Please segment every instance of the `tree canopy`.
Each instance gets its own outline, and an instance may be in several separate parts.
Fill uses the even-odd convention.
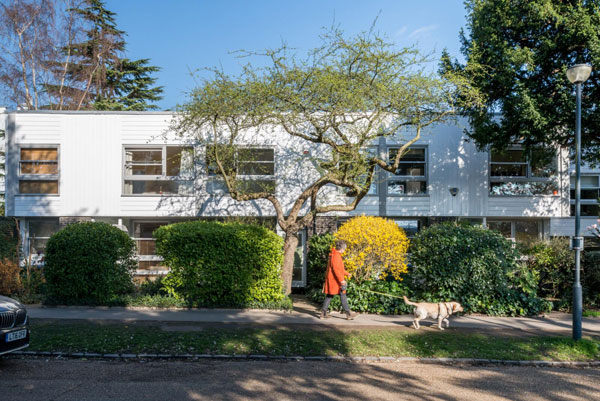
[[[333,29],[322,36],[322,45],[309,53],[307,57],[300,57],[286,47],[262,52],[244,52],[251,60],[239,76],[231,76],[218,69],[213,69],[214,77],[206,80],[191,92],[189,100],[179,108],[180,114],[173,127],[179,133],[206,145],[208,166],[222,178],[230,196],[237,201],[264,199],[273,204],[279,225],[286,234],[284,257],[284,285],[289,290],[296,233],[311,223],[317,213],[350,211],[355,209],[374,181],[377,167],[391,172],[395,171],[408,148],[420,138],[424,127],[452,118],[455,111],[456,91],[459,86],[463,95],[469,92],[462,77],[450,73],[442,77],[424,72],[427,59],[415,48],[399,48],[370,32],[347,38],[341,31]],[[312,149],[310,169],[300,169],[304,177],[278,177],[277,188],[294,188],[294,199],[289,199],[290,194],[279,192],[270,185],[261,187],[244,185],[247,181],[236,164],[239,147],[259,139],[260,131],[279,130],[282,134],[277,139],[287,141],[285,160],[306,160],[305,149]],[[368,150],[369,146],[376,145],[379,137],[393,137],[401,146],[393,161]],[[325,196],[328,188],[343,190],[349,196],[335,202]],[[267,57],[266,66],[252,65],[253,57]]]
[[[155,85],[156,79],[151,75],[160,69],[149,64],[149,59],[131,60],[125,57],[126,49],[125,32],[118,29],[115,13],[107,9],[102,0],[24,0],[18,1],[0,0],[0,90],[17,106],[32,109],[73,110],[91,109],[102,110],[145,110],[158,108],[151,103],[161,99],[162,87]]]
[[[482,148],[489,146],[498,151],[513,143],[521,143],[527,148],[548,145],[570,145],[574,142],[575,108],[574,86],[566,78],[566,69],[573,64],[590,63],[596,68],[600,67],[600,3],[596,0],[466,0],[467,32],[461,31],[462,54],[467,62],[457,62],[445,51],[441,65],[441,72],[462,75],[470,84],[470,89],[479,91],[483,104],[463,108],[462,112],[470,121],[469,136]],[[598,108],[600,97],[600,80],[594,71],[589,79],[583,85],[582,120],[582,145],[587,161],[600,161],[600,114]]]

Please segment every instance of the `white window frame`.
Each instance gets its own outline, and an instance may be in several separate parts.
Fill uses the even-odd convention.
[[[600,198],[600,174],[583,174],[580,178],[589,177],[594,177],[596,180],[596,186],[581,186],[581,191],[586,190],[597,190]],[[571,197],[571,191],[575,191],[576,189],[575,185],[573,185],[572,180],[576,179],[576,176],[570,176],[570,189],[569,193],[570,199],[570,216],[574,217],[576,213],[571,213],[571,206],[575,206],[575,196]],[[580,199],[581,205],[598,205],[599,209],[600,207],[598,202],[598,198],[594,199],[584,199]],[[582,215],[582,217],[598,217],[598,215],[597,214],[590,216],[586,215]]]
[[[60,196],[60,160],[61,156],[60,151],[60,145],[56,144],[18,144],[18,156],[17,187],[17,192],[18,196],[39,196],[56,197]],[[57,166],[57,174],[21,174],[21,162],[55,162],[53,161],[27,160],[21,160],[21,149],[43,149],[46,148],[52,148],[57,150],[57,158],[56,162]],[[20,193],[20,181],[57,181],[57,193]]]
[[[529,221],[525,219],[507,219],[491,217],[487,217],[485,222],[485,226],[489,229],[489,224],[491,220],[492,223],[497,222],[510,223],[511,227],[511,235],[509,239],[514,242],[516,242],[516,223],[523,221]],[[531,221],[537,222],[538,228],[538,239],[544,238],[544,223],[542,219],[535,219]]]
[[[236,178],[249,181],[272,181],[274,184],[275,192],[277,187],[277,178],[276,148],[272,146],[240,146],[238,148],[248,150],[271,150],[273,153],[273,161],[246,161],[248,163],[273,164],[273,174],[244,174],[239,172],[239,164],[244,161],[240,161],[238,153],[236,148],[234,164],[236,171]],[[208,192],[213,194],[220,193],[225,191],[224,184],[222,184],[222,178],[219,173],[212,172],[208,162],[208,144],[205,148],[205,155],[206,172],[209,179],[207,186]]]
[[[123,145],[122,152],[122,196],[127,197],[184,197],[193,196],[193,191],[195,164],[195,151],[194,146],[185,144],[172,144],[150,145],[137,145]],[[138,150],[142,151],[147,150],[161,150],[161,165],[162,175],[130,175],[126,173],[127,169],[127,151]],[[126,193],[126,181],[171,181],[187,183],[192,186],[192,191],[188,194],[169,193],[157,194],[130,194]],[[192,150],[193,159],[192,164],[193,171],[191,177],[181,176],[167,176],[167,147],[187,148]]]
[[[492,161],[492,150],[488,154],[488,167],[489,187],[488,196],[493,197],[507,197],[511,198],[516,197],[531,197],[535,196],[540,197],[560,197],[559,172],[559,156],[555,151],[553,160],[556,168],[555,176],[543,177],[534,176],[529,158],[525,154],[526,161],[514,162],[498,162]],[[493,183],[504,183],[510,182],[521,183],[554,183],[556,189],[554,194],[495,194],[491,193]],[[526,172],[525,176],[494,176],[493,173],[492,165],[526,165]],[[524,148],[518,147],[510,147],[508,151],[522,151],[524,155]]]
[[[428,146],[424,145],[417,145],[408,147],[408,150],[417,149],[424,149],[424,161],[404,161],[400,160],[400,165],[405,164],[413,164],[422,163],[424,166],[424,175],[420,176],[398,175],[388,172],[385,186],[386,196],[391,197],[429,197],[429,179],[428,175],[429,171],[428,150]],[[389,183],[392,181],[425,181],[425,192],[417,194],[407,194],[405,188],[405,193],[401,194],[389,193]],[[391,145],[386,147],[386,155],[389,160],[390,157],[390,151],[393,149],[400,149],[402,145]]]

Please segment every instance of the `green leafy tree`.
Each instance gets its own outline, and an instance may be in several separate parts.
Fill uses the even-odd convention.
[[[150,65],[148,59],[133,60],[126,58],[125,32],[117,28],[116,14],[107,9],[102,0],[34,0],[0,1],[0,92],[12,105],[29,109],[76,110],[88,109],[109,110],[145,110],[157,108],[152,103],[161,99],[162,87],[156,85],[156,78],[152,76],[160,69]]]
[[[131,60],[122,57],[125,51],[126,43],[124,39],[125,32],[118,29],[115,18],[116,14],[106,8],[103,0],[86,0],[81,7],[76,7],[69,10],[83,20],[86,39],[78,43],[72,43],[62,51],[70,53],[70,61],[65,75],[72,84],[69,88],[47,85],[47,91],[52,92],[60,90],[70,99],[64,103],[73,109],[120,110],[145,110],[158,108],[150,103],[161,99],[162,87],[153,86],[157,80],[150,75],[158,71],[158,67],[148,65],[149,59]]]
[[[298,243],[297,232],[310,225],[318,213],[352,211],[367,193],[374,179],[377,167],[392,172],[397,170],[401,158],[412,144],[420,138],[424,127],[450,119],[455,111],[456,89],[465,85],[463,77],[451,73],[441,77],[425,73],[422,67],[427,60],[414,48],[398,48],[370,32],[347,38],[338,30],[331,30],[322,35],[323,43],[302,59],[284,47],[259,53],[245,53],[251,60],[240,75],[232,77],[215,68],[213,76],[191,92],[189,100],[179,108],[179,115],[172,125],[175,131],[206,146],[209,170],[221,177],[229,195],[236,201],[266,201],[273,207],[279,226],[285,235],[282,277],[285,291],[290,293],[295,249]],[[285,155],[278,155],[278,162],[298,172],[285,177],[277,176],[277,187],[271,183],[248,182],[239,173],[241,144],[259,143],[271,129],[281,130],[283,136],[277,139],[287,142]],[[368,151],[370,145],[376,144],[380,137],[390,137],[401,145],[393,161]],[[331,198],[331,190],[346,192],[347,197]],[[286,193],[278,192],[276,188],[293,188]],[[305,153],[306,149],[313,149],[312,156]],[[255,57],[259,57],[257,65],[251,64]],[[466,87],[460,93],[469,94]],[[260,56],[266,57],[266,66]]]
[[[464,64],[452,59],[445,51],[441,65],[441,72],[461,75],[483,96],[483,104],[462,108],[463,113],[470,119],[469,134],[480,147],[490,146],[496,150],[503,150],[508,144],[519,142],[530,148],[541,145],[570,145],[573,141],[575,102],[572,85],[566,77],[566,68],[577,63],[590,63],[594,66],[600,66],[600,3],[596,0],[466,0],[467,32],[461,31],[462,53],[466,60]],[[597,109],[600,99],[600,79],[593,72],[591,78],[584,83],[582,111],[582,145],[587,161],[600,161],[600,114]]]

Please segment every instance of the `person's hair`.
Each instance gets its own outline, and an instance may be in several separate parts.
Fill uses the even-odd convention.
[[[341,240],[336,240],[335,243],[335,249],[337,250],[341,250],[347,247],[347,245],[345,241]]]

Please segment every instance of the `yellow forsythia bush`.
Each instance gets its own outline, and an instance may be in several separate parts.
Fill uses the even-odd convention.
[[[341,226],[335,236],[336,240],[344,240],[348,245],[343,257],[346,270],[351,273],[353,278],[358,282],[378,278],[384,278],[390,273],[397,281],[402,279],[401,275],[407,271],[406,257],[409,241],[405,233],[394,221],[380,217],[362,216],[353,218]]]

